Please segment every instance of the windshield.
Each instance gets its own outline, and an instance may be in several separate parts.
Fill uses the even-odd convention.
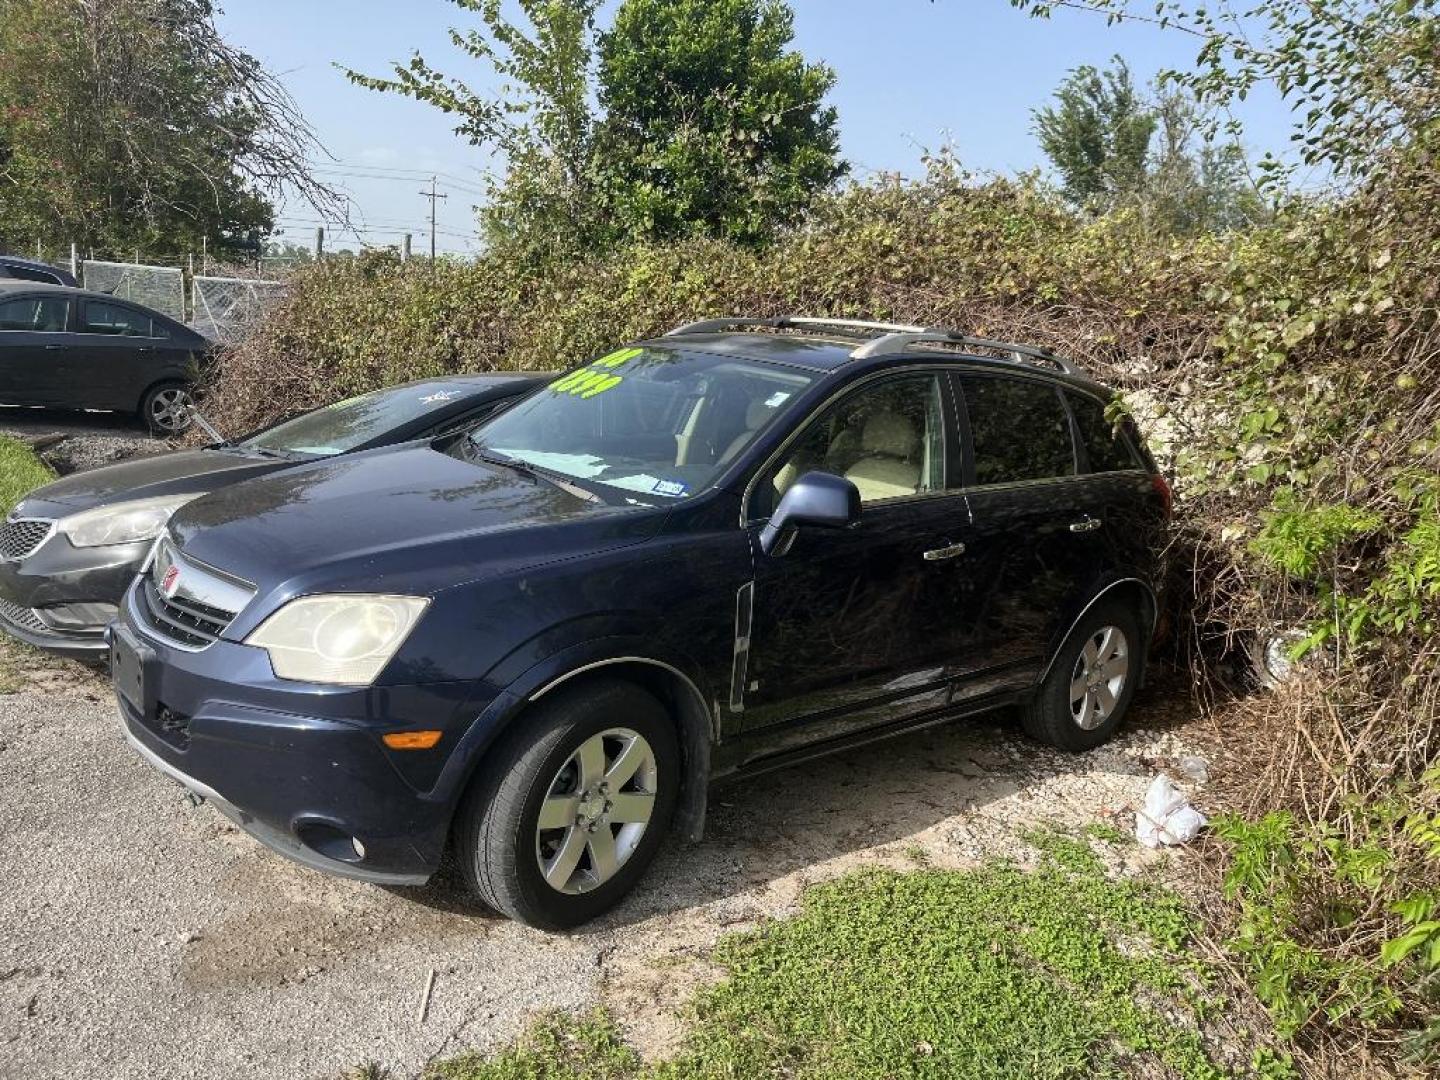
[[[628,348],[614,352],[559,379],[469,435],[473,449],[577,480],[635,494],[631,501],[650,503],[682,499],[704,489],[814,381],[812,376],[792,369],[708,354],[657,348]]]
[[[331,456],[348,452],[442,408],[473,392],[460,386],[430,383],[385,389],[340,401],[286,421],[238,443],[242,448],[321,456]]]

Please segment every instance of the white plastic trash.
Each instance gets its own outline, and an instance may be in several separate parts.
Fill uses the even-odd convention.
[[[1193,839],[1207,823],[1205,816],[1195,809],[1166,774],[1157,775],[1147,791],[1142,809],[1137,813],[1136,830],[1137,840],[1146,847],[1154,848],[1185,843]]]

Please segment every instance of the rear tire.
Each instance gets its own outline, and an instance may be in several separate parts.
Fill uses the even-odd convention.
[[[455,853],[468,884],[492,908],[527,925],[549,930],[567,929],[594,918],[619,902],[636,884],[662,844],[676,805],[681,777],[679,746],[673,724],[661,703],[641,688],[619,680],[593,681],[549,696],[518,721],[516,730],[488,755],[457,813]]]
[[[1021,711],[1023,728],[1032,738],[1067,751],[1091,750],[1109,740],[1122,724],[1143,670],[1145,641],[1140,616],[1117,598],[1101,601],[1089,610],[1061,647],[1045,678]]]
[[[141,402],[139,416],[153,434],[164,436],[178,435],[189,429],[192,423],[190,412],[194,407],[195,403],[190,387],[183,382],[173,381],[158,384],[147,390]]]

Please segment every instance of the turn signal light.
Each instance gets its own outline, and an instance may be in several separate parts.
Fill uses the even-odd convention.
[[[442,732],[438,730],[423,730],[419,731],[393,732],[383,735],[382,739],[387,747],[397,750],[423,750],[432,748],[441,740]]]

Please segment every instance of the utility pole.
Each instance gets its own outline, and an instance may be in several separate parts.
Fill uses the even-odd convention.
[[[314,258],[317,263],[323,258],[324,238],[324,231],[323,227],[317,227],[316,230],[314,246]]]
[[[437,200],[448,198],[448,194],[439,194],[436,189],[437,177],[432,175],[431,187],[429,192],[423,190],[419,193],[430,199],[430,256],[433,264],[436,256],[436,214]]]
[[[412,255],[412,234],[408,232],[404,234],[401,252],[401,262],[408,262]]]

